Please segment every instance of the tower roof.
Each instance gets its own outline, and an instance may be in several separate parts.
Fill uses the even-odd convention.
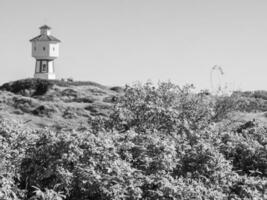
[[[30,42],[39,41],[44,41],[57,42],[61,42],[60,40],[51,35],[50,36],[50,31],[49,32],[49,34],[47,30],[51,30],[50,29],[52,28],[46,25],[44,25],[39,28],[40,30],[41,28],[41,35],[38,36],[31,39]]]
[[[39,41],[45,41],[58,42],[62,42],[60,40],[51,35],[40,35],[36,37],[34,37],[34,38],[30,40],[30,42]]]
[[[40,29],[46,29],[50,30],[52,28],[46,25],[44,25],[39,28]]]

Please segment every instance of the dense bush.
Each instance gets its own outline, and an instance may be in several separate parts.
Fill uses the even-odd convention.
[[[236,98],[236,103],[239,105],[238,108],[240,111],[251,112],[264,111],[262,112],[267,111],[267,92],[265,91],[258,91],[248,92],[250,91],[244,92],[237,91],[232,94],[232,96],[235,100]]]
[[[48,90],[50,88],[54,85],[53,84],[51,81],[42,79],[26,79],[22,80],[19,80],[14,82],[8,83],[5,84],[0,87],[0,90],[4,90],[12,92],[16,94],[19,94],[27,96],[41,95],[45,94]]]
[[[179,132],[185,129],[191,129],[193,130],[202,129],[207,126],[211,117],[211,112],[209,102],[204,95],[198,94],[193,94],[191,91],[193,86],[186,86],[182,88],[169,82],[165,83],[161,83],[158,87],[154,87],[150,82],[144,85],[136,85],[133,87],[125,87],[125,94],[117,100],[114,113],[104,122],[104,126],[107,130],[111,129],[126,131],[131,128],[138,132],[144,132],[147,130],[156,130],[163,131],[167,133]],[[101,124],[101,121],[96,123]]]
[[[242,131],[242,133],[225,133],[222,137],[222,144],[220,148],[221,150],[228,160],[231,160],[233,165],[234,170],[238,171],[239,174],[243,174],[254,176],[267,177],[267,152],[266,148],[267,140],[267,132],[266,128],[257,126],[258,127],[253,127]]]
[[[252,96],[246,95],[240,92],[235,92],[229,96],[228,95],[224,96],[217,96],[213,98],[215,98],[213,108],[214,113],[213,116],[213,120],[217,122],[227,118],[229,117],[228,114],[234,112],[232,111],[251,112],[263,112],[267,111],[267,101],[261,98],[256,98]]]
[[[86,81],[69,81],[55,80],[35,79],[21,79],[23,80],[13,81],[15,82],[6,83],[1,86],[0,85],[0,90],[4,90],[12,92],[16,94],[20,94],[26,96],[44,95],[53,85],[57,85],[62,87],[77,86],[93,86],[97,88],[105,90],[109,88],[107,87],[102,85],[94,82]]]
[[[238,91],[234,92],[234,93],[244,97],[256,98],[260,99],[267,100],[267,91],[257,90],[255,91],[243,91],[245,92]]]
[[[229,126],[222,129],[217,129],[217,120],[221,123],[220,119],[227,118],[227,113],[233,110],[231,99],[217,97],[215,101],[210,95],[193,93],[191,85],[182,88],[170,83],[161,83],[157,86],[148,83],[144,85],[127,86],[124,95],[117,99],[113,113],[103,116],[97,116],[90,119],[89,126],[78,131],[61,130],[57,132],[48,130],[28,130],[24,131],[19,128],[1,121],[0,140],[0,199],[34,199],[59,200],[63,199],[72,200],[93,200],[124,199],[128,200],[141,199],[151,200],[158,199],[163,200],[172,199],[195,200],[210,199],[218,200],[231,199],[266,199],[267,179],[266,175],[267,163],[267,133],[266,128],[256,124],[252,127],[245,128],[237,132],[235,127],[229,131]],[[225,104],[222,107],[218,107],[221,100]],[[226,112],[221,116],[217,116],[221,111]]]

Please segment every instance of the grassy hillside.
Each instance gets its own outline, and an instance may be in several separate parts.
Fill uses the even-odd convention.
[[[122,94],[123,89],[119,87],[108,87],[92,82],[78,82],[56,81],[52,81],[33,79],[27,79],[21,80],[4,84],[0,87],[0,116],[6,119],[11,119],[17,121],[19,121],[26,126],[38,128],[39,127],[58,128],[74,128],[82,125],[86,125],[92,117],[100,115],[104,116],[108,115],[117,97]]]

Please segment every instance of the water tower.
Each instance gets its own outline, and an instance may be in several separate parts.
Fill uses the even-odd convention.
[[[32,44],[32,55],[36,60],[34,78],[49,79],[56,79],[55,69],[54,65],[54,61],[59,55],[59,46],[60,40],[51,35],[51,29],[49,26],[45,25],[40,27],[40,35],[30,40]]]

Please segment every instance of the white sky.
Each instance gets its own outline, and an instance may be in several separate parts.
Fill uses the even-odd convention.
[[[0,83],[33,76],[35,62],[31,55],[31,48],[29,40],[39,34],[39,27],[44,24],[51,26],[53,35],[62,41],[60,48],[60,57],[55,61],[55,65],[58,78],[65,78],[72,77],[76,80],[89,80],[108,85],[122,85],[138,81],[157,80],[170,80],[178,84],[193,83],[199,88],[210,88],[210,69],[215,65],[221,66],[226,74],[223,78],[231,89],[241,89],[245,90],[262,89],[267,90],[267,37],[267,0],[146,0],[22,0],[0,0],[0,55],[1,60],[0,69]]]

